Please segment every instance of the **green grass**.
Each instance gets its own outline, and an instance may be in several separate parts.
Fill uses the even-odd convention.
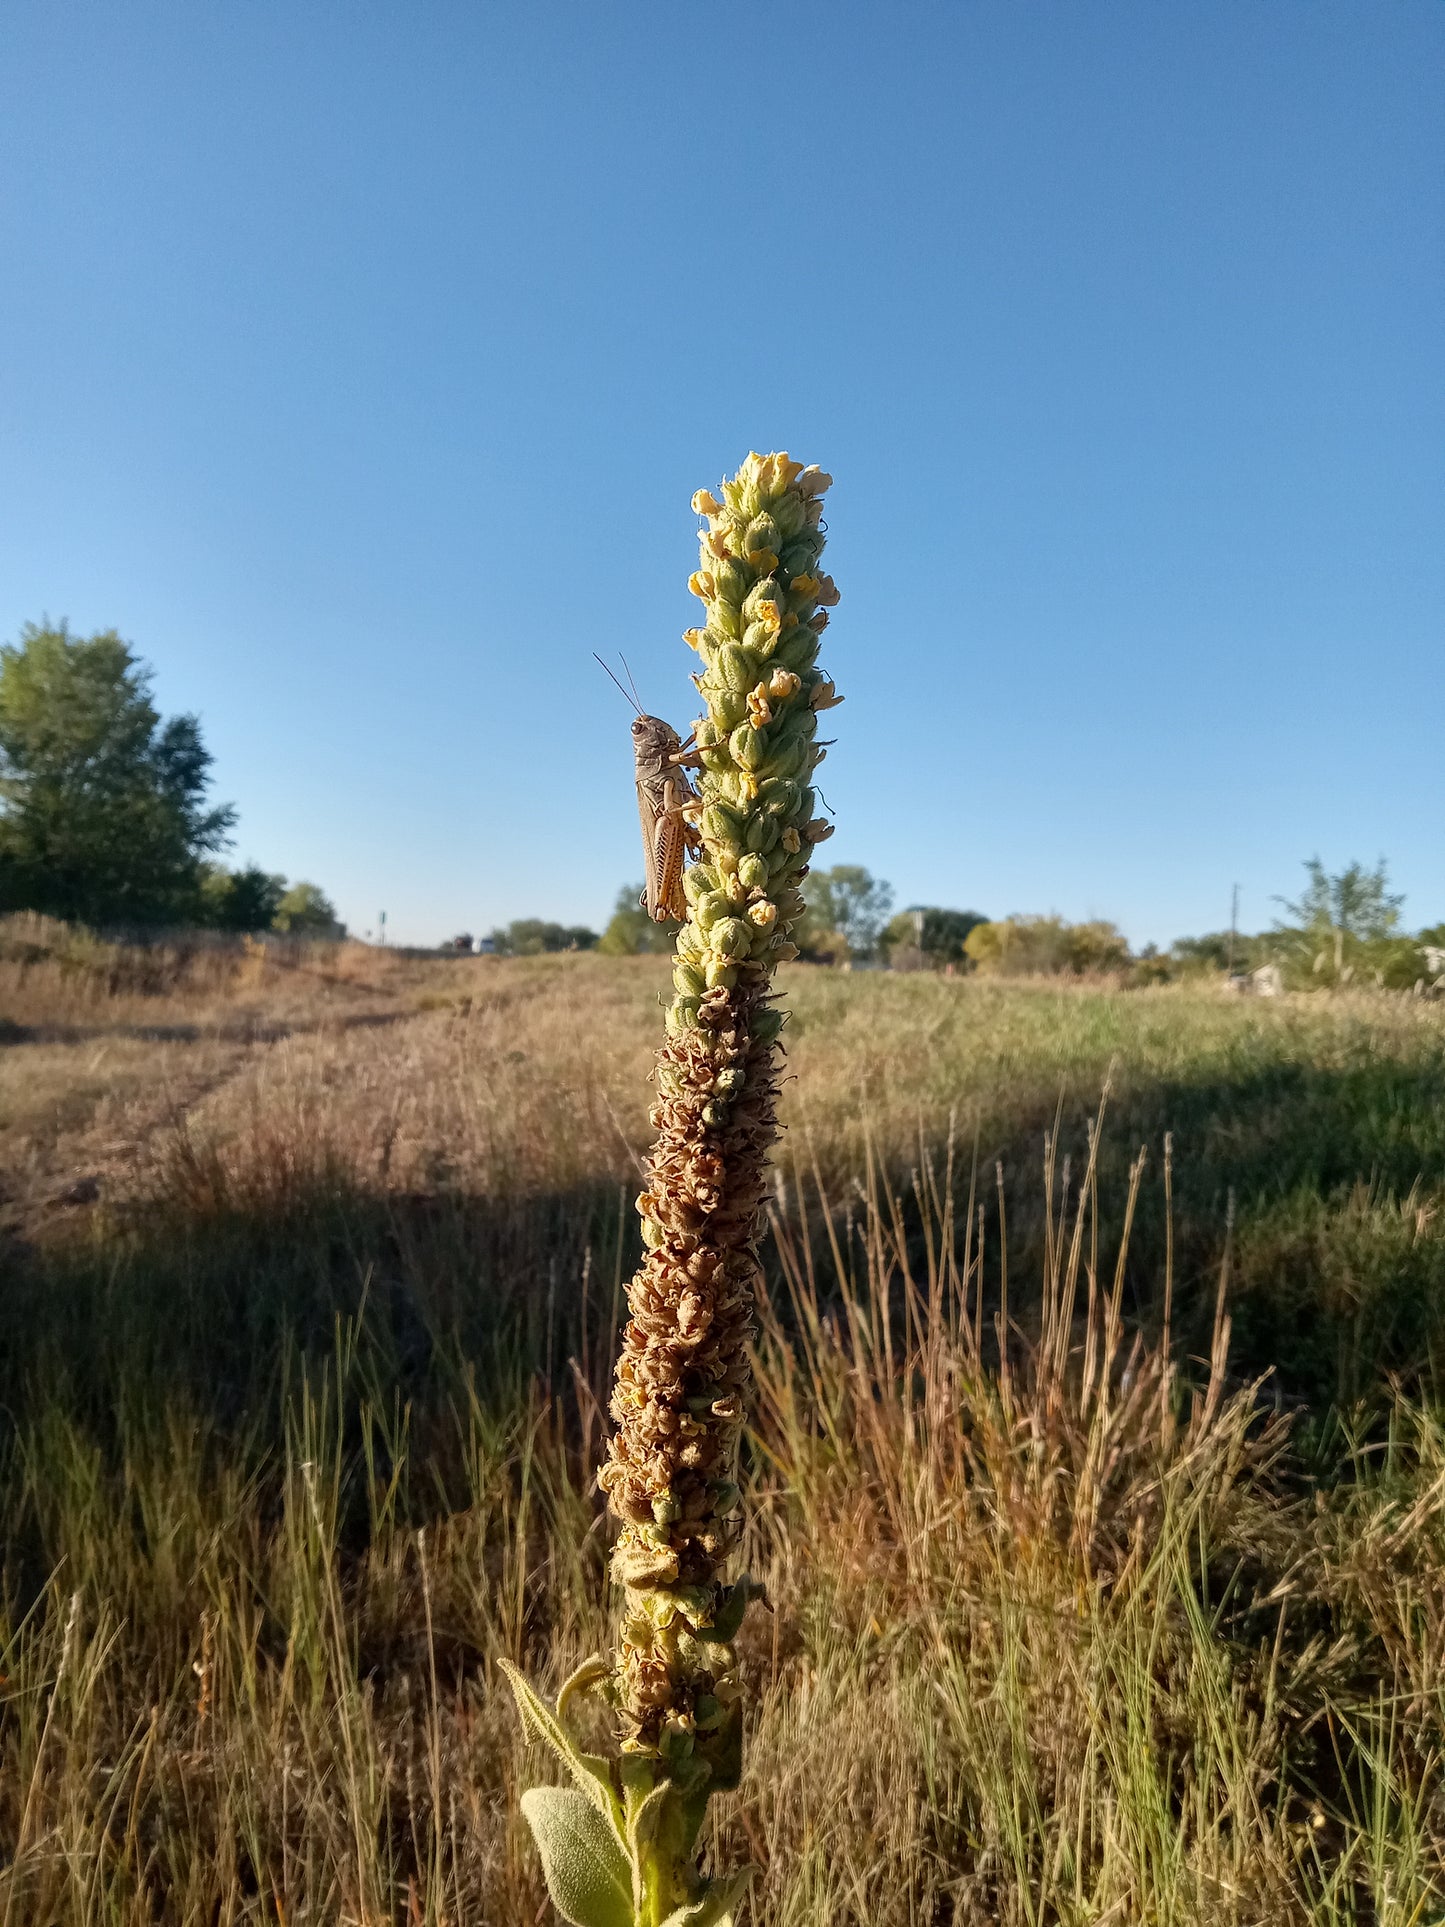
[[[749,1562],[771,1591],[744,1631],[753,1707],[745,1785],[719,1816],[723,1856],[760,1864],[754,1917],[772,1923],[1372,1922],[1423,1925],[1445,1914],[1445,1443],[1433,1404],[1444,1308],[1445,1016],[1419,1001],[1358,996],[1251,1005],[1196,991],[1118,992],[794,971],[786,992],[797,1010],[749,1459]],[[396,1020],[347,1028],[331,990],[206,979],[203,1019],[175,983],[142,1012],[100,1001],[67,1011],[69,1025],[222,1024],[238,997],[293,1024],[159,1127],[129,1083],[102,1117],[107,1146],[144,1114],[145,1144],[107,1164],[98,1208],[31,1220],[9,1252],[0,1369],[0,1923],[533,1923],[544,1897],[515,1796],[545,1769],[519,1737],[498,1660],[552,1683],[608,1638],[596,1466],[622,1287],[637,1251],[630,1208],[662,974],[651,964],[582,959],[397,966],[365,987]],[[18,1020],[34,1026],[43,988],[31,971]],[[100,1131],[69,1122],[78,1167]],[[1091,1179],[1089,1125],[1110,1083]],[[1228,1351],[1214,1321],[1226,1263]]]

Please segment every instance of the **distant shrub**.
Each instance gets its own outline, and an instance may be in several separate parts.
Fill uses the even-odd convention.
[[[526,956],[569,951],[588,950],[598,947],[598,934],[583,926],[565,926],[535,918],[515,920],[505,927],[493,931],[489,939],[494,953],[501,956]]]
[[[970,931],[964,943],[964,952],[981,973],[998,975],[1063,974],[1080,976],[1122,971],[1132,962],[1127,940],[1114,924],[1100,920],[1072,924],[1058,917],[1018,916],[979,924]]]
[[[287,934],[340,939],[346,936],[346,925],[340,921],[330,900],[319,887],[308,882],[301,881],[289,886],[277,905],[272,921],[272,928]]]
[[[203,927],[241,933],[265,931],[274,927],[276,915],[287,895],[287,882],[284,876],[266,872],[253,864],[234,872],[217,863],[203,866],[199,889],[200,911],[198,921]]]
[[[641,906],[642,884],[624,886],[619,893],[613,915],[597,944],[600,954],[616,956],[667,953],[671,951],[678,926],[675,921],[655,922]]]

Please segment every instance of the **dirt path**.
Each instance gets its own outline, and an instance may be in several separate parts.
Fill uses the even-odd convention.
[[[24,1031],[13,1025],[0,1042],[0,1234],[12,1245],[37,1243],[52,1232],[73,1231],[75,1214],[138,1189],[167,1141],[183,1133],[190,1116],[291,1040],[397,1025],[416,1015],[405,1005],[380,1006],[368,998],[369,1009],[335,1009],[281,1018],[257,1011],[239,1013],[218,1023],[162,1021],[152,1025],[44,1026]]]

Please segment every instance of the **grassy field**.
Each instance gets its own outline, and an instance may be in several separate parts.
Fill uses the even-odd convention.
[[[1243,1001],[1208,988],[1135,991],[793,969],[783,985],[794,1011],[749,1463],[749,1564],[771,1591],[744,1634],[754,1695],[745,1785],[719,1816],[721,1853],[759,1865],[752,1917],[768,1924],[1431,1922],[1445,1918],[1445,1435],[1435,1401],[1445,1344],[1445,1007],[1383,994]],[[515,1795],[547,1770],[520,1737],[497,1660],[553,1684],[608,1637],[596,1461],[626,1278],[663,972],[654,959],[414,959],[346,945],[126,953],[16,921],[0,928],[0,1198],[5,1324],[0,1351],[0,1927],[264,1922],[530,1927],[546,1910]]]

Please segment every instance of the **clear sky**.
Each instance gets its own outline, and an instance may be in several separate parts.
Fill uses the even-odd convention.
[[[602,925],[620,885],[641,875],[626,710],[590,657],[626,651],[648,707],[681,724],[693,716],[690,494],[756,449],[784,448],[833,472],[828,563],[842,590],[824,659],[846,696],[821,784],[839,824],[826,855],[867,864],[907,902],[1115,917],[1136,942],[1224,925],[1236,880],[1247,927],[1265,925],[1307,857],[1389,859],[1412,925],[1445,917],[1445,19],[1439,1],[938,0],[745,8],[382,0],[104,5],[8,0],[0,27],[0,638],[44,614],[121,631],[155,667],[160,706],[200,713],[221,799],[240,807],[234,856],[322,883],[352,925],[422,942],[529,914]]]

